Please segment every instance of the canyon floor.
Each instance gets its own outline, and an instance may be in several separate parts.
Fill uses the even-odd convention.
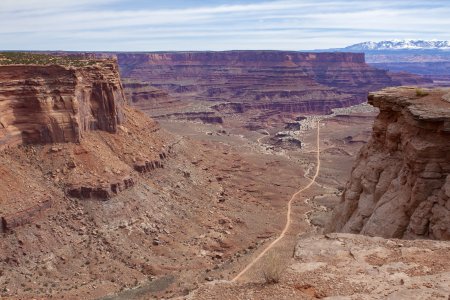
[[[175,134],[181,134],[193,140],[210,145],[219,145],[240,154],[244,162],[253,162],[252,166],[268,166],[262,174],[249,168],[248,178],[240,177],[236,186],[247,184],[253,187],[254,201],[252,207],[241,207],[246,225],[245,235],[251,239],[256,236],[257,244],[242,248],[221,266],[204,274],[205,283],[179,299],[360,299],[447,299],[450,294],[450,265],[448,261],[449,244],[445,242],[431,242],[390,240],[347,234],[322,234],[323,227],[329,219],[333,208],[338,201],[359,150],[369,138],[376,110],[364,104],[349,108],[336,110],[329,116],[306,116],[299,130],[290,133],[302,142],[302,147],[275,143],[273,138],[286,131],[286,122],[291,123],[296,116],[289,116],[264,123],[264,129],[249,131],[242,126],[249,117],[237,117],[220,125],[175,121],[160,121],[163,127]],[[272,272],[281,272],[279,284],[266,284],[266,274]],[[292,200],[291,224],[285,228],[288,200]],[[317,142],[320,147],[320,170],[317,169]],[[320,138],[317,140],[317,124],[320,124]],[[254,207],[262,207],[261,212]],[[317,177],[312,178],[317,170]]]
[[[284,237],[275,246],[273,250],[279,254],[280,263],[286,266],[289,264],[300,234],[319,232],[329,217],[332,209],[338,201],[351,169],[355,155],[369,137],[375,111],[364,104],[350,109],[338,109],[333,116],[307,116],[299,130],[291,133],[302,142],[302,147],[280,146],[272,140],[277,133],[285,131],[285,119],[271,122],[265,129],[251,131],[242,127],[246,116],[238,116],[222,124],[209,124],[171,120],[160,120],[161,126],[176,136],[184,137],[190,142],[201,146],[195,150],[207,151],[202,155],[202,165],[210,172],[215,173],[226,196],[222,203],[215,205],[215,211],[205,219],[211,222],[208,233],[199,237],[200,241],[213,238],[219,224],[225,227],[227,237],[226,250],[219,248],[219,256],[201,248],[198,255],[212,256],[216,263],[206,271],[197,275],[197,283],[190,288],[195,289],[198,283],[219,280],[231,280],[251,262],[271,243],[277,238],[285,226],[287,205],[293,194],[303,187],[309,185],[316,170],[317,121],[320,121],[321,137],[319,141],[320,147],[321,168],[316,181],[311,187],[298,195],[292,201],[291,224]],[[238,281],[260,283],[264,281],[263,273],[266,267],[266,257],[262,256]],[[149,287],[143,286],[110,299],[146,298]],[[214,221],[217,210],[226,217]],[[175,285],[185,286],[177,277]],[[214,237],[219,241],[221,237]]]
[[[29,145],[2,151],[0,167],[3,178],[1,188],[8,191],[3,197],[2,215],[9,216],[4,220],[24,223],[2,236],[0,285],[2,298],[25,299],[36,297],[50,299],[73,299],[84,298],[127,299],[168,298],[188,295],[206,281],[231,280],[261,251],[279,235],[285,225],[287,202],[298,189],[308,184],[316,169],[316,123],[321,118],[321,170],[316,184],[293,201],[292,224],[284,239],[277,246],[286,264],[292,256],[299,233],[314,232],[323,225],[336,202],[350,172],[354,156],[369,135],[374,113],[348,113],[330,118],[308,115],[294,135],[302,144],[278,144],[277,132],[285,132],[285,121],[274,119],[266,129],[251,131],[241,126],[247,117],[239,116],[222,124],[208,124],[162,119],[159,125],[149,120],[141,112],[126,108],[126,120],[117,134],[102,132],[87,133],[80,144]],[[90,185],[118,184],[122,181],[126,183],[123,191],[107,201],[91,198],[80,199],[64,195],[64,190],[81,197]],[[246,281],[261,282],[262,261],[241,278]],[[133,170],[142,159],[159,161],[159,167],[140,173]],[[103,195],[105,190],[95,191]]]
[[[0,168],[6,177],[2,184],[10,191],[7,197],[22,199],[34,189],[34,202],[50,196],[54,201],[46,214],[4,236],[0,274],[1,296],[6,299],[29,299],[35,297],[46,299],[169,299],[290,299],[294,297],[309,299],[337,296],[382,299],[388,296],[407,299],[412,295],[432,299],[448,295],[448,243],[407,242],[341,234],[321,235],[322,231],[341,195],[359,150],[369,138],[376,110],[364,104],[350,108],[338,109],[330,116],[304,115],[300,127],[290,132],[285,127],[299,116],[292,115],[262,123],[262,129],[248,130],[244,125],[249,116],[237,115],[221,124],[215,124],[178,120],[160,120],[159,125],[146,120],[143,114],[132,109],[126,111],[127,120],[117,135],[94,133],[87,135],[81,145],[62,144],[42,146],[27,146],[3,152]],[[105,202],[94,199],[77,200],[65,197],[58,188],[66,182],[78,181],[81,185],[94,181],[111,181],[131,175],[135,185]],[[282,239],[233,283],[230,282],[279,236],[286,224],[287,205],[293,194],[310,184],[317,167],[317,124],[320,124],[320,170],[314,184],[292,199],[291,225]],[[138,174],[129,168],[141,158],[161,157],[164,152],[163,166],[148,173]],[[283,271],[279,284],[265,284],[264,273],[270,268],[274,254]],[[23,208],[31,202],[9,201],[13,205],[2,209],[14,211]],[[288,134],[302,143],[279,142]],[[15,173],[9,174],[10,165],[14,165]]]

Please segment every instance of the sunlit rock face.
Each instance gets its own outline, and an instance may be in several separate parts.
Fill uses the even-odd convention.
[[[344,192],[340,205],[336,208],[328,230],[398,238],[426,238],[450,240],[450,103],[444,100],[445,91],[437,90],[423,92],[413,88],[391,88],[369,95],[369,103],[379,108],[380,113],[375,122],[372,137],[368,144],[363,147],[353,169],[351,177]]]
[[[85,131],[100,130],[110,132],[115,132],[123,117],[122,108],[125,100],[116,62],[104,60],[101,64],[82,67],[69,67],[54,65],[18,65],[0,66],[0,148],[11,145],[34,143],[79,142]]]

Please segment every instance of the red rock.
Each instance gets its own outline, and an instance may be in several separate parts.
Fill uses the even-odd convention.
[[[111,60],[103,60],[96,65],[76,68],[53,65],[18,65],[0,66],[0,130],[0,148],[11,145],[30,143],[79,142],[84,132],[94,130],[101,130],[115,133],[123,118],[122,107],[125,101],[116,63]]]
[[[201,100],[227,102],[214,107],[220,112],[241,113],[250,109],[275,110],[285,112],[304,112],[329,113],[332,108],[349,106],[366,101],[367,92],[384,87],[398,85],[398,80],[394,81],[386,71],[373,68],[365,63],[364,54],[348,53],[312,53],[281,51],[225,51],[216,52],[121,53],[117,55],[123,77],[134,82],[146,82],[152,85],[154,97],[136,99],[135,105],[144,110],[173,106],[173,101],[181,102]],[[137,95],[142,89],[142,85],[129,84],[126,88],[128,94]],[[201,117],[193,115],[201,112],[191,112],[185,115],[167,116],[180,118]],[[169,97],[172,102],[166,102]]]
[[[52,203],[51,199],[47,199],[47,200],[39,203],[22,211],[16,213],[11,215],[1,216],[0,221],[0,232],[4,232],[29,223],[31,222],[33,218],[41,212],[51,207]]]
[[[71,197],[82,199],[94,199],[107,200],[111,198],[121,192],[128,189],[134,187],[135,183],[133,178],[128,176],[118,180],[119,181],[112,180],[112,182],[106,182],[100,185],[97,185],[88,183],[82,184],[75,184],[67,189],[66,193]]]
[[[418,97],[415,88],[391,88],[369,95],[369,103],[381,109],[376,119],[371,140],[361,151],[352,172],[351,178],[345,190],[340,203],[336,209],[328,230],[398,238],[426,238],[450,240],[450,198],[448,193],[450,184],[450,104],[441,100],[443,91],[430,89],[428,96]]]

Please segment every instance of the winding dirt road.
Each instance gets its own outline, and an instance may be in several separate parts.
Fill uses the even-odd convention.
[[[292,195],[288,203],[287,208],[286,220],[286,224],[283,230],[278,237],[278,238],[273,241],[255,258],[237,275],[230,282],[236,282],[249,270],[270,250],[281,240],[284,238],[291,225],[291,216],[292,204],[296,197],[303,192],[311,187],[315,182],[319,174],[320,168],[320,120],[317,123],[317,152],[316,156],[317,162],[316,171],[314,175],[309,184],[304,187],[300,189]]]
[[[260,144],[261,144],[261,140],[267,137],[270,137],[270,133],[266,130],[262,130],[268,135],[265,135],[257,139],[257,143]]]

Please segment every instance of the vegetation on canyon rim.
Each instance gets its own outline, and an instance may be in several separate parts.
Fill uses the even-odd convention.
[[[15,65],[19,64],[24,65],[61,65],[66,66],[81,67],[94,65],[98,62],[84,55],[55,55],[43,54],[27,52],[0,52],[0,65]]]
[[[262,273],[264,281],[267,284],[272,284],[279,283],[285,268],[282,262],[281,261],[281,257],[272,251],[267,256],[264,262]]]

